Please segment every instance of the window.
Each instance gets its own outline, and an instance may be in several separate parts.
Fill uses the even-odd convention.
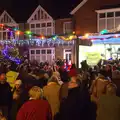
[[[33,50],[31,50],[31,54],[35,54],[35,51]]]
[[[31,24],[31,28],[35,28],[35,24]]]
[[[51,50],[47,50],[47,54],[51,54],[52,53]]]
[[[105,13],[102,13],[98,16],[101,18],[105,18]]]
[[[42,50],[41,52],[42,54],[46,54],[46,50]]]
[[[51,23],[47,23],[47,27],[51,27],[53,25]]]
[[[46,27],[46,23],[42,23],[41,26],[42,27]]]
[[[107,17],[114,17],[114,13],[113,12],[109,12],[108,14],[107,12]]]
[[[120,12],[115,12],[115,17],[120,17]]]
[[[72,31],[72,22],[64,22],[63,27],[63,32],[66,33],[71,33]]]
[[[36,24],[36,28],[40,28],[40,24]]]
[[[36,50],[36,54],[40,54],[40,50]]]

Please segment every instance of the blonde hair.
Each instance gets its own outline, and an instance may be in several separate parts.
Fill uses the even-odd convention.
[[[38,99],[40,99],[43,95],[43,90],[39,87],[36,86],[32,87],[29,91],[29,97],[30,97],[37,100]]]

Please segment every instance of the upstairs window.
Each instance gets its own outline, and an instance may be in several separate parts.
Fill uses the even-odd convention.
[[[71,33],[72,31],[72,22],[64,22],[63,27],[63,33]]]

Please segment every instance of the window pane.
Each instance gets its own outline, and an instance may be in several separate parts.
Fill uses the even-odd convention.
[[[35,28],[35,24],[31,24],[31,28]]]
[[[40,28],[40,24],[36,24],[36,27],[39,28]]]
[[[69,54],[69,60],[71,60],[71,54]]]
[[[51,23],[47,23],[47,27],[51,27],[53,25]]]
[[[107,12],[107,17],[114,17],[114,13],[112,12],[108,13]]]
[[[46,27],[46,23],[42,23],[41,26],[42,27]]]
[[[47,35],[52,35],[53,33],[52,32],[52,28],[47,28]]]
[[[46,54],[46,50],[42,50],[41,52],[42,54]]]
[[[40,54],[40,50],[36,50],[36,54]]]
[[[105,18],[105,13],[102,13],[98,16],[101,18]]]
[[[33,50],[31,50],[31,54],[35,54],[35,51]]]
[[[52,53],[51,50],[47,50],[47,54],[51,54]]]
[[[105,19],[101,19],[100,21],[99,19],[99,32],[103,30],[103,29],[107,29],[105,27]]]
[[[115,15],[116,17],[120,17],[120,12],[116,12]]]
[[[120,18],[115,18],[115,27],[118,27],[120,24]]]
[[[114,17],[113,19],[111,18],[112,19],[107,19],[107,29],[109,30],[114,28]]]

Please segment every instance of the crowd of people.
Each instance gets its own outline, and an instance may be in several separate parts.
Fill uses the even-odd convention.
[[[0,120],[120,120],[120,91],[119,93],[120,85],[119,81],[120,75],[120,66],[119,61],[104,61],[104,64],[102,61],[97,65],[93,67],[88,66],[85,61],[81,63],[82,67],[80,70],[76,68],[75,64],[72,64],[70,70],[65,69],[64,63],[60,59],[51,65],[47,62],[38,64],[35,60],[34,62],[24,61],[18,65],[16,63],[9,61],[1,61],[0,64]]]

